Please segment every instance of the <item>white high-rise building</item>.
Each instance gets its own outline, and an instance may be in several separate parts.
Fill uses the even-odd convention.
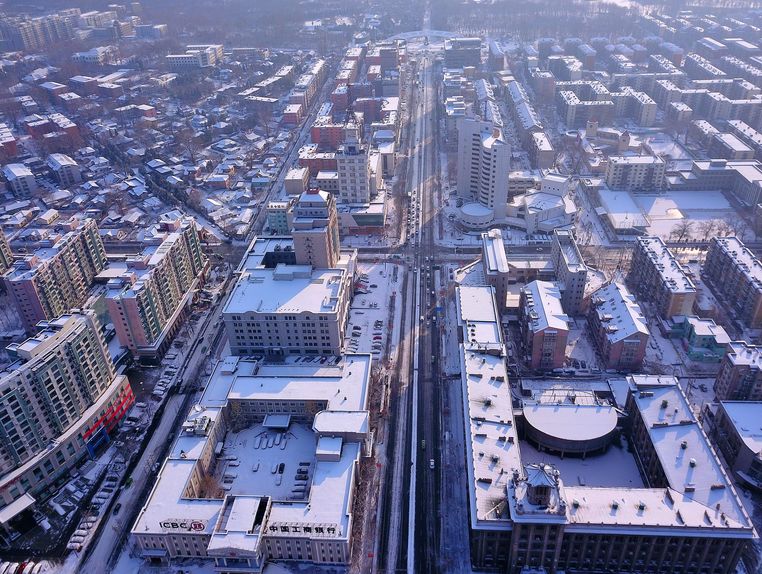
[[[505,218],[508,195],[508,176],[510,169],[511,145],[506,142],[500,129],[495,127],[489,122],[469,118],[460,120],[458,127],[458,194],[462,197],[475,200],[482,205],[492,210],[495,222]]]
[[[338,199],[340,203],[369,203],[371,198],[371,173],[367,146],[361,143],[356,130],[346,130],[346,140],[338,149],[336,153],[339,193]]]

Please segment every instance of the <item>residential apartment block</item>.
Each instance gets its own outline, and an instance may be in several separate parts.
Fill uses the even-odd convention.
[[[696,296],[696,287],[660,237],[638,237],[636,240],[627,281],[635,294],[652,304],[663,318],[669,318],[676,315],[691,315]]]
[[[359,141],[357,131],[347,130],[344,143],[340,145],[335,155],[336,168],[338,175],[339,194],[338,198],[341,203],[367,203],[371,200],[372,191],[371,172],[367,147]]]
[[[67,188],[76,185],[82,181],[81,171],[78,165],[72,158],[67,155],[59,153],[48,155],[47,164],[55,175],[57,181],[62,187]]]
[[[587,268],[577,246],[573,233],[568,230],[560,230],[556,229],[553,233],[551,248],[551,259],[555,268],[556,278],[562,295],[561,302],[564,310],[570,317],[578,314],[582,311],[587,275]]]
[[[609,156],[605,177],[606,184],[613,190],[620,190],[651,193],[661,190],[664,186],[665,178],[666,163],[660,156]]]
[[[750,344],[743,341],[730,342],[727,351],[720,364],[720,368],[714,384],[714,389],[717,399],[722,400],[762,401],[762,347]]]
[[[12,268],[4,274],[3,281],[15,304],[27,332],[32,334],[38,321],[54,318],[84,304],[96,275],[104,269],[107,264],[104,246],[97,227],[93,220],[88,219],[83,222],[77,230],[66,233],[51,248],[41,249],[15,262]]]
[[[0,443],[0,506],[5,507],[4,516],[21,513],[35,503],[36,497],[46,497],[51,486],[86,455],[91,454],[110,441],[109,435],[133,403],[134,398],[128,381],[124,376],[115,374],[114,366],[101,331],[101,326],[92,311],[67,315],[41,323],[39,332],[31,338],[8,347],[8,352],[15,361],[0,373],[0,416],[3,422],[2,439]]]
[[[193,219],[188,218],[177,222],[177,229],[169,234],[160,245],[147,248],[143,253],[120,262],[112,262],[105,275],[108,279],[106,301],[120,344],[128,348],[139,359],[158,360],[165,352],[188,312],[196,289],[203,280],[208,261],[202,251],[197,225]]]
[[[561,301],[562,297],[558,283],[545,281],[533,281],[521,289],[519,307],[519,320],[521,332],[521,347],[527,366],[533,369],[550,369],[561,368],[564,364],[566,344],[571,321],[563,310]]]
[[[714,410],[711,406],[704,411],[704,422],[709,435],[722,454],[725,462],[736,478],[745,484],[758,490],[762,488],[762,438],[759,433],[759,422],[762,418],[762,402],[748,401],[720,401]]]
[[[752,252],[736,237],[715,237],[711,240],[702,271],[703,277],[720,300],[732,310],[737,320],[750,328],[762,328],[762,264]]]
[[[38,189],[38,186],[35,177],[29,168],[23,164],[6,164],[3,169],[3,174],[8,183],[11,191],[19,197],[25,198],[29,196]]]
[[[635,371],[640,369],[645,356],[649,335],[646,319],[634,297],[622,283],[610,283],[592,293],[588,317],[588,322],[593,339],[608,369]]]

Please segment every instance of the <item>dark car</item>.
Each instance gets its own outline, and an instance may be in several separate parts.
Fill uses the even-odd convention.
[[[121,503],[117,503],[114,508],[113,511],[113,515],[117,515],[121,509],[122,505]]]

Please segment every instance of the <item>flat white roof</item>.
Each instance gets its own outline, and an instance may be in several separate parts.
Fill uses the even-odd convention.
[[[259,538],[250,532],[251,518],[264,496],[273,500],[267,525],[279,528],[295,525],[319,527],[324,532],[313,531],[313,537],[347,538],[351,529],[351,494],[361,450],[361,441],[333,440],[332,460],[318,460],[324,439],[319,430],[304,423],[291,423],[285,428],[272,428],[256,423],[241,429],[229,429],[225,435],[214,435],[229,400],[265,401],[274,400],[299,403],[324,402],[343,405],[343,409],[328,426],[339,427],[342,420],[354,423],[346,431],[367,434],[367,398],[371,361],[371,355],[347,355],[342,362],[333,365],[315,364],[260,364],[254,360],[231,357],[217,363],[199,405],[192,409],[161,470],[156,483],[132,530],[133,534],[159,534],[177,531],[168,523],[197,522],[193,534],[214,534],[210,548],[224,553],[230,549],[251,550]],[[210,448],[216,451],[216,477],[227,498],[197,499],[183,496],[196,466]],[[223,443],[210,444],[212,435]],[[355,416],[347,411],[354,409],[362,411]],[[229,514],[218,523],[222,511]]]
[[[519,469],[521,465],[517,431],[514,423],[511,391],[504,360],[504,350],[501,340],[490,339],[487,346],[481,341],[463,343],[460,349],[462,395],[466,424],[466,460],[471,526],[483,528],[504,528],[510,518],[505,504],[496,504],[496,501],[503,500],[513,469]],[[457,306],[460,329],[467,331],[474,324],[491,322],[496,333],[500,327],[494,302],[493,289],[488,286],[469,287],[458,286]],[[464,339],[469,342],[469,337],[464,332]]]
[[[482,234],[483,255],[485,264],[489,272],[508,273],[509,269],[502,233],[499,229],[493,229],[483,233]]]
[[[224,314],[269,313],[329,313],[337,311],[342,291],[346,284],[345,278],[348,271],[346,267],[339,267],[331,269],[316,269],[306,265],[292,265],[280,264],[273,269],[257,268],[244,270],[234,288],[223,310]],[[352,264],[347,256],[343,254],[341,264]]]
[[[526,421],[530,426],[549,436],[569,441],[586,441],[593,440],[607,435],[617,427],[617,412],[615,408],[609,405],[548,404],[532,403],[525,403],[523,407],[523,414]]]
[[[728,417],[733,424],[736,431],[747,447],[753,452],[759,455],[762,451],[762,402],[754,401],[722,401],[721,404]]]
[[[658,378],[634,374],[631,378],[634,403],[642,418],[670,487],[679,493],[683,500],[692,500],[702,505],[710,512],[715,526],[722,527],[751,528],[751,523],[705,434],[693,415],[691,408],[676,380],[670,377]],[[721,513],[725,518],[725,523],[720,517]]]

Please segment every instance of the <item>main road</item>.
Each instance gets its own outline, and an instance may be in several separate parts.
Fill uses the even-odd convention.
[[[406,244],[399,250],[411,262],[405,285],[403,339],[396,398],[392,401],[393,419],[389,421],[394,438],[390,443],[389,461],[382,500],[379,551],[379,566],[386,572],[440,572],[440,494],[441,486],[440,463],[440,414],[439,329],[434,275],[436,271],[435,225],[437,221],[435,199],[438,195],[436,127],[437,97],[433,72],[434,58],[426,52],[418,52],[419,60],[413,72],[411,96],[408,100],[410,119],[407,181],[409,224]]]

